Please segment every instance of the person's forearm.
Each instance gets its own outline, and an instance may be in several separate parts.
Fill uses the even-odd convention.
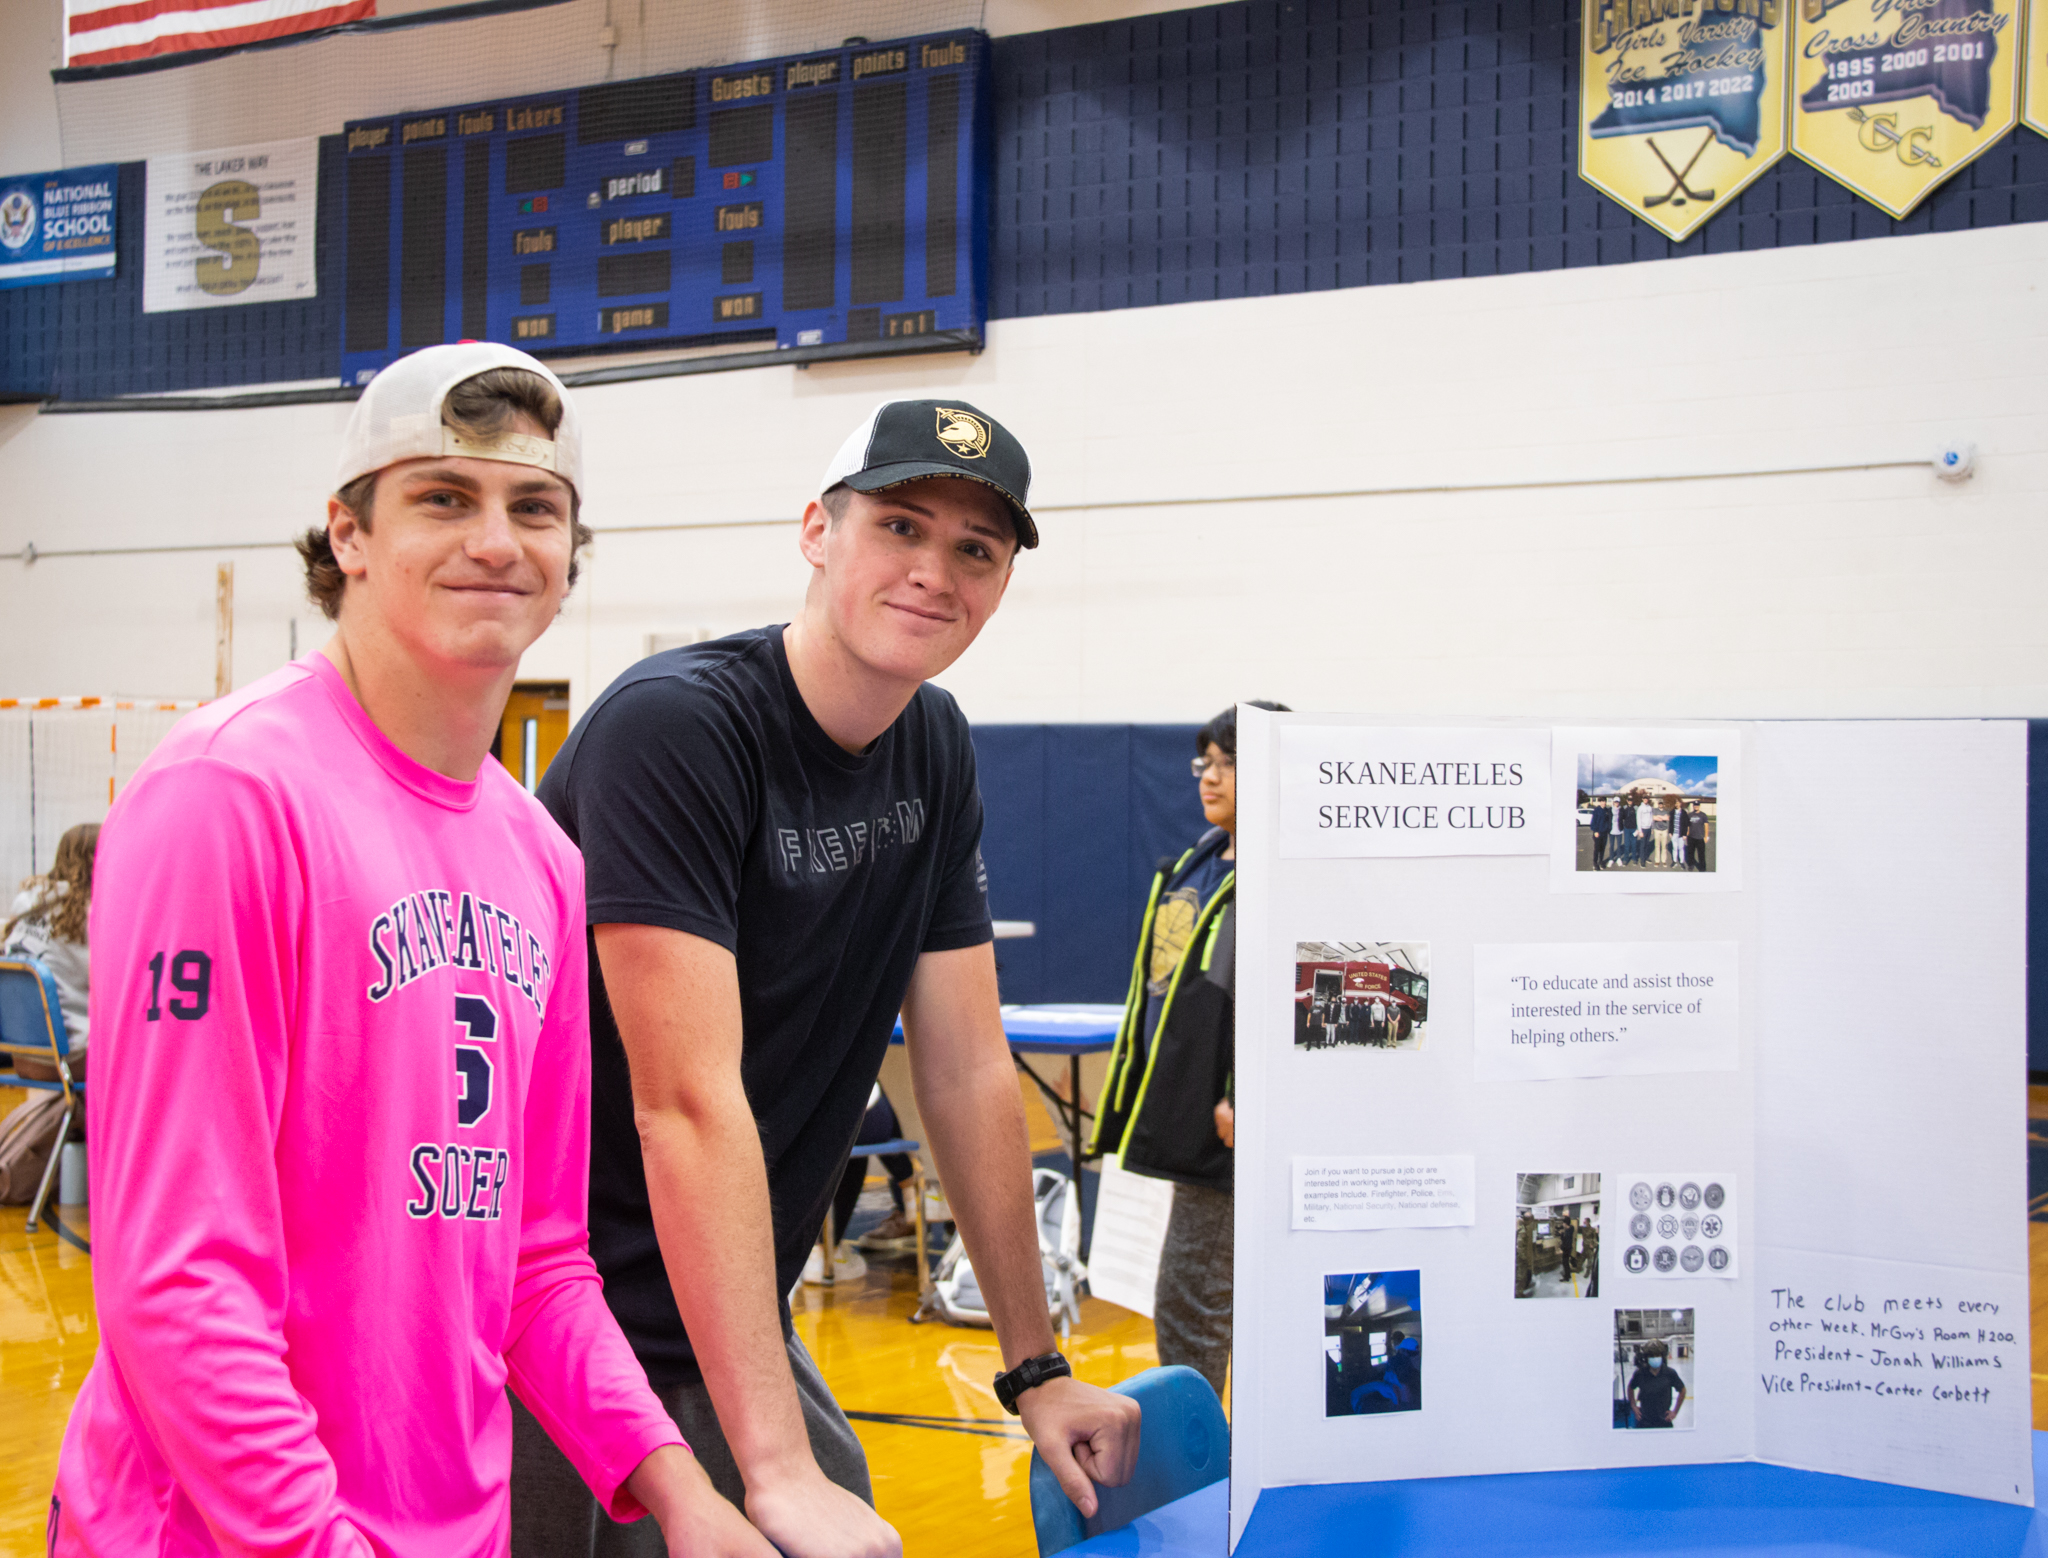
[[[749,1483],[810,1457],[809,1441],[780,1329],[770,1202],[758,1131],[744,1095],[736,1094],[698,1112],[664,1110],[641,1118],[640,1127],[653,1221],[674,1296],[738,1469]]]
[[[937,1168],[987,1302],[1007,1368],[1054,1348],[1055,1340],[1048,1316],[1037,1237],[1028,1135],[1018,1083],[1006,1046],[997,1050],[1001,1065],[986,1062],[941,1076],[918,1073],[913,1040],[913,1071],[918,1104]]]

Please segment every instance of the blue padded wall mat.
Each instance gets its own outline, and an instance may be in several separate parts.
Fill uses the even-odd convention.
[[[1135,724],[975,725],[973,735],[985,813],[983,853],[994,917],[1034,921],[1035,936],[997,943],[1002,995],[1006,1002],[1121,1002],[1125,996],[1147,890],[1159,858],[1188,848],[1206,828],[1189,765],[1198,726]]]
[[[994,50],[997,178],[990,317],[1019,317],[1611,264],[2048,220],[2048,139],[2021,126],[1898,221],[1789,154],[1683,243],[1673,243],[1577,176],[1577,0],[1252,0],[999,39]]]
[[[338,383],[341,136],[320,139],[316,267],[318,296],[305,300],[144,314],[142,291],[146,163],[121,164],[116,203],[116,274],[111,278],[0,290],[0,398],[85,400],[327,379]]]

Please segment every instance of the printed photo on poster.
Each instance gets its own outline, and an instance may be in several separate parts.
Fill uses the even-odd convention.
[[[1617,1309],[1614,1313],[1613,1388],[1613,1427],[1619,1430],[1694,1428],[1693,1384],[1696,1364],[1695,1311],[1690,1309]]]
[[[1718,760],[1709,754],[1579,754],[1575,799],[1578,821],[1577,871],[1714,872],[1717,863],[1716,830]]]
[[[1739,736],[1731,730],[1616,729],[1556,731],[1553,745],[1554,787],[1563,801],[1552,836],[1553,891],[1651,893],[1735,891],[1740,875],[1735,818]]]
[[[1626,1208],[1617,1208],[1617,1216],[1627,1216],[1626,1237],[1621,1243],[1620,1273],[1629,1277],[1671,1279],[1709,1278],[1732,1279],[1738,1276],[1737,1241],[1738,1210],[1734,1176],[1723,1172],[1637,1172],[1615,1175],[1610,1183],[1626,1197]]]
[[[1516,1175],[1515,1270],[1514,1297],[1519,1298],[1598,1298],[1601,1207],[1601,1175],[1599,1173],[1524,1173]]]
[[[1296,945],[1293,1031],[1295,1047],[1309,1050],[1346,1046],[1384,1050],[1414,1050],[1424,1042],[1429,1009],[1429,948],[1426,942],[1303,942]]]
[[[1422,1402],[1422,1332],[1419,1270],[1330,1274],[1324,1278],[1326,1417],[1344,1417],[1420,1410]]]

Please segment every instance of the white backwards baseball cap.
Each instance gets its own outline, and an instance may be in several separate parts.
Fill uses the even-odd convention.
[[[377,374],[357,401],[345,432],[335,489],[400,461],[451,456],[494,460],[531,466],[556,473],[582,497],[580,422],[574,402],[557,376],[539,360],[510,346],[489,342],[466,342],[427,347],[401,358]],[[552,439],[508,432],[484,443],[468,439],[443,423],[442,407],[449,392],[463,382],[493,368],[514,368],[534,373],[552,385],[562,402],[564,416]]]

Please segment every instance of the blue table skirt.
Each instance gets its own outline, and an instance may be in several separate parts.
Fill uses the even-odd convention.
[[[1597,1558],[1625,1554],[1675,1558],[1731,1558],[1768,1554],[1783,1558],[2048,1558],[2048,1526],[2030,1509],[1856,1479],[1749,1463],[1431,1479],[1270,1489],[1262,1495],[1234,1558],[1423,1558]],[[1067,1550],[1078,1558],[1222,1558],[1227,1530],[1227,1481],[1220,1481],[1122,1528]],[[2048,1490],[2048,1433],[2035,1433],[2036,1485]]]

